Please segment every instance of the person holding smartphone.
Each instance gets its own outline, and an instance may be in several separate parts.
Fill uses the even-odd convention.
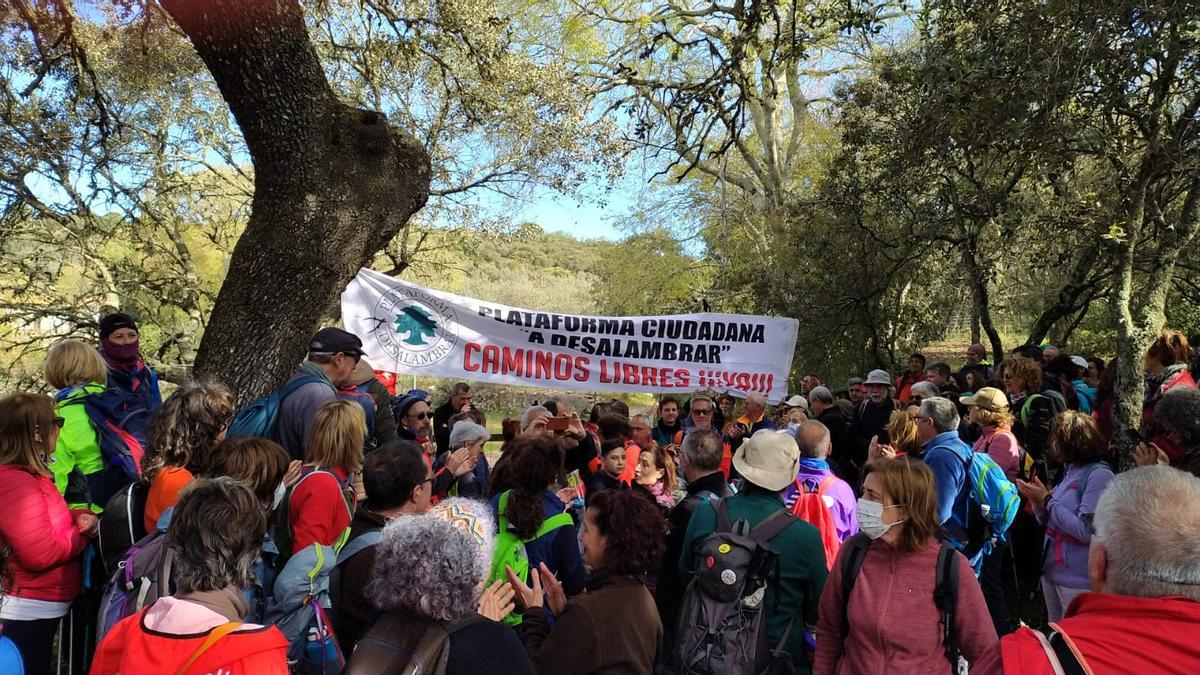
[[[447,494],[452,497],[485,498],[488,493],[488,486],[490,475],[490,467],[484,452],[484,446],[491,439],[491,434],[485,427],[469,420],[458,420],[451,423],[448,444],[451,450],[440,454],[435,465],[435,470],[460,453],[466,453],[466,465],[473,465],[473,469],[458,476]]]

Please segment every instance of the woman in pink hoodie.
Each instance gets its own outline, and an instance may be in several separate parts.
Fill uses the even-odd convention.
[[[92,675],[115,673],[171,673],[188,674],[221,673],[228,675],[287,675],[287,641],[278,628],[244,622],[249,609],[242,590],[254,580],[252,570],[267,528],[266,509],[254,491],[231,477],[197,479],[181,492],[166,534],[166,544],[174,556],[175,595],[162,597],[145,609],[120,621],[100,642],[90,671]]]
[[[71,511],[56,488],[47,462],[56,445],[63,419],[56,416],[53,400],[46,396],[26,393],[17,393],[0,400],[0,493],[0,559],[3,566],[3,596],[0,600],[0,621],[4,635],[15,643],[25,663],[25,673],[33,674],[49,672],[52,641],[61,617],[66,615],[81,586],[81,556],[98,524],[97,518],[87,510]]]
[[[867,465],[862,497],[856,510],[861,533],[844,544],[829,576],[820,601],[814,673],[954,673],[944,639],[942,616],[934,600],[940,545],[934,535],[939,529],[933,474],[923,462],[905,458],[875,460]],[[997,638],[979,585],[966,558],[952,550],[950,562],[957,571],[957,597],[951,630],[964,659],[972,663],[996,643]],[[864,554],[848,598],[843,599],[843,577],[847,561],[856,550]]]

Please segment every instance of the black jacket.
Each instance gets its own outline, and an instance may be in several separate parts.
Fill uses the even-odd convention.
[[[449,445],[450,431],[448,422],[458,411],[454,410],[449,400],[434,410],[432,423],[434,432],[434,439],[438,454],[446,452],[450,449]]]
[[[729,497],[730,491],[722,473],[718,471],[699,478],[687,486],[687,496],[671,510],[668,516],[668,532],[666,536],[666,546],[661,569],[658,576],[655,599],[665,631],[669,633],[675,625],[685,589],[678,571],[678,560],[681,554],[686,531],[692,515],[705,497],[699,496],[703,492],[709,492],[719,498]]]
[[[889,399],[878,405],[867,399],[858,405],[855,409],[850,427],[852,444],[852,452],[851,459],[858,467],[862,467],[866,461],[871,440],[873,436],[878,436],[880,444],[886,444],[891,441],[885,428],[892,413],[898,409],[898,402],[893,399]]]
[[[816,419],[829,429],[832,447],[831,457],[840,462],[853,457],[853,443],[850,433],[850,426],[840,407],[834,405],[821,413]]]

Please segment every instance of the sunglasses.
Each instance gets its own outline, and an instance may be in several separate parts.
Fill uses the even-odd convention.
[[[704,416],[711,415],[713,411],[710,409],[694,409],[691,411],[693,415]]]
[[[419,420],[423,420],[429,418],[430,414],[427,412],[423,412],[415,414],[409,416],[413,417]]]

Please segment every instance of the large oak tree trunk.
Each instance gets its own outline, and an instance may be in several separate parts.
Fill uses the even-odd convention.
[[[278,385],[304,356],[310,335],[319,327],[324,311],[361,266],[366,265],[427,201],[431,162],[422,145],[404,131],[391,128],[381,113],[352,108],[335,99],[308,35],[299,5],[293,0],[162,0],[162,4],[190,39],[216,81],[243,134],[255,168],[255,189],[249,222],[232,255],[228,271],[197,354],[195,372],[200,376],[214,376],[229,384],[244,402]]]

